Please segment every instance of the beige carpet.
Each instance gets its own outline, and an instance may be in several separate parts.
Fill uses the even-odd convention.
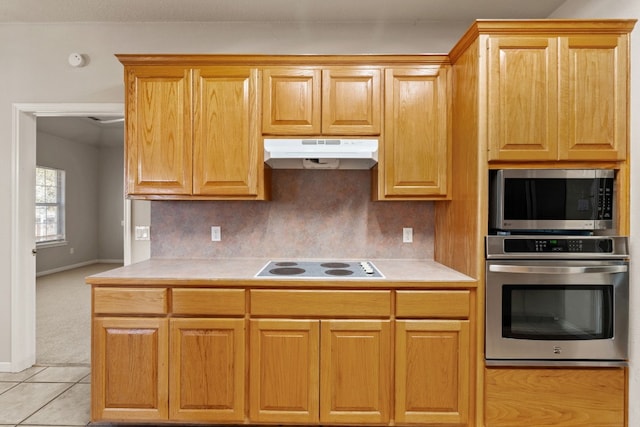
[[[95,264],[36,278],[36,364],[54,366],[61,365],[90,365],[90,328],[91,310],[90,286],[85,284],[85,277],[120,266],[119,264]]]

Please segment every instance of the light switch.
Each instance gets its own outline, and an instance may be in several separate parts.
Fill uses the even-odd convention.
[[[135,226],[135,240],[150,240],[150,227],[148,226]]]

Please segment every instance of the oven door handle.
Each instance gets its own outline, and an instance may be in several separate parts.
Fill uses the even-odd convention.
[[[628,271],[628,265],[597,266],[533,266],[511,265],[501,265],[495,264],[489,266],[489,272],[536,274],[574,274],[597,273],[624,273]]]

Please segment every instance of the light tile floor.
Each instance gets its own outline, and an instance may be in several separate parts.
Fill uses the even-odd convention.
[[[90,416],[90,368],[81,366],[36,366],[17,373],[0,373],[0,426],[62,427],[85,426],[89,424]]]

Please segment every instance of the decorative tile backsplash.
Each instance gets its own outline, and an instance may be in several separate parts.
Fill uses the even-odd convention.
[[[353,259],[365,258],[404,259],[433,259],[433,247],[434,215],[433,202],[371,202],[370,197],[370,172],[363,170],[274,170],[272,177],[272,200],[267,202],[245,201],[156,201],[151,203],[151,256],[161,258],[218,258],[241,257]],[[413,243],[402,243],[402,227],[413,227]],[[211,242],[211,226],[221,226],[221,242]]]

